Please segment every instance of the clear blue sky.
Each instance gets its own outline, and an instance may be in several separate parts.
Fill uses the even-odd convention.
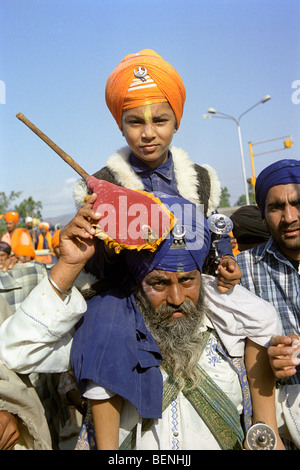
[[[1,192],[23,191],[19,201],[30,196],[42,202],[44,219],[74,211],[71,186],[78,175],[23,124],[14,116],[20,111],[69,154],[90,174],[104,166],[106,158],[125,143],[105,104],[104,91],[107,77],[125,55],[146,48],[154,49],[178,70],[186,87],[187,97],[182,124],[172,143],[186,150],[195,162],[209,164],[217,170],[222,186],[229,189],[232,205],[244,191],[237,128],[234,122],[220,119],[202,119],[209,106],[236,117],[256,103],[267,94],[273,96],[271,100],[256,107],[242,118],[241,122],[247,177],[252,176],[248,141],[256,142],[292,134],[294,148],[254,158],[256,174],[272,162],[282,158],[300,158],[300,73],[299,47],[300,43],[300,0],[12,0],[0,0],[0,118]],[[259,149],[255,152],[284,146],[281,141]]]

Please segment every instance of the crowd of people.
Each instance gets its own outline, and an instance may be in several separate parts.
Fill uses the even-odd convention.
[[[300,308],[300,161],[280,160],[265,168],[258,176],[255,189],[256,205],[242,207],[231,216],[233,223],[232,236],[224,234],[218,242],[218,259],[214,251],[216,240],[206,220],[217,209],[221,190],[216,171],[207,164],[199,165],[191,161],[186,152],[171,145],[174,134],[179,130],[186,93],[179,73],[153,50],[147,49],[125,57],[107,79],[106,103],[128,145],[108,158],[106,166],[87,179],[78,181],[73,188],[77,214],[67,225],[51,235],[47,224],[41,223],[40,234],[17,228],[18,216],[14,211],[4,215],[7,227],[0,246],[1,265],[0,328],[0,449],[59,449],[60,431],[70,418],[70,411],[76,409],[82,417],[76,446],[77,450],[224,450],[261,449],[300,450],[299,336]],[[150,210],[146,225],[136,214],[135,226],[143,232],[142,242],[132,242],[129,232],[133,207],[142,205]],[[110,232],[112,217],[105,217],[106,199],[120,218],[115,220],[114,236]],[[164,214],[155,231],[153,213]],[[41,250],[52,250],[49,260]],[[263,424],[258,433],[257,424]]]
[[[61,225],[57,223],[54,227],[47,222],[41,222],[29,216],[25,218],[26,228],[19,226],[19,213],[16,211],[7,211],[3,216],[6,226],[6,231],[1,235],[0,258],[2,261],[8,258],[15,258],[21,263],[35,260],[47,265],[55,262],[56,258],[55,249],[58,245],[59,232]]]

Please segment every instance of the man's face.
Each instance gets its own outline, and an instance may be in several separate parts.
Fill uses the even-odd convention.
[[[6,221],[7,232],[8,231],[10,233],[14,231],[16,227],[17,224],[15,222],[11,221]]]
[[[265,220],[271,235],[278,244],[284,254],[293,259],[300,260],[300,184],[292,184],[273,186],[268,192],[265,203]]]
[[[190,301],[195,306],[197,305],[198,301],[201,283],[200,271],[196,270],[188,272],[169,272],[157,270],[154,270],[144,278],[141,284],[144,294],[155,310],[157,310],[162,305],[175,307],[176,311],[172,314],[172,318],[179,318],[184,315],[179,308],[181,304],[186,301]]]
[[[176,132],[176,119],[173,110],[167,102],[143,106],[123,111],[122,122],[122,131],[127,143],[136,157],[153,169],[159,166],[167,160],[169,147],[172,141],[174,133]]]
[[[18,261],[16,262],[21,263],[25,263],[33,260],[32,259],[30,256],[20,255],[15,255],[15,257],[16,257]]]
[[[197,385],[199,378],[198,371],[196,366],[201,352],[202,338],[200,329],[203,325],[203,320],[207,311],[204,303],[205,299],[200,274],[197,270],[185,273],[175,273],[156,270],[147,275],[144,279],[135,295],[138,307],[144,317],[145,323],[158,345],[163,359],[162,367],[174,376],[178,381],[180,386],[184,386],[188,378],[193,387]]]

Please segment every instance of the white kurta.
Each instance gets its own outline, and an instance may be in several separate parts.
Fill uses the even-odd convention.
[[[220,446],[206,425],[189,402],[181,392],[163,413],[162,418],[158,420],[158,423],[142,436],[138,447],[143,450],[220,450]],[[216,351],[217,340],[215,333],[212,333],[200,359],[199,364],[212,378],[215,382],[228,396],[241,414],[243,410],[242,394],[238,376],[228,361],[224,360]],[[139,417],[134,406],[127,402],[122,408],[120,427],[120,444],[128,434],[128,430],[133,428],[138,421]]]
[[[63,372],[70,369],[70,351],[74,332],[73,328],[85,312],[87,307],[85,300],[74,286],[71,295],[64,301],[57,295],[46,276],[36,287],[13,315],[3,323],[0,329],[0,358],[7,367],[20,373],[42,372],[49,373]]]

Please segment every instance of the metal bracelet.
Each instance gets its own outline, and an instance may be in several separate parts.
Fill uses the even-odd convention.
[[[62,295],[69,296],[71,294],[72,288],[70,288],[68,292],[63,291],[53,280],[50,275],[50,274],[49,272],[48,277],[49,281],[55,289],[57,289]]]
[[[276,435],[272,428],[263,422],[258,422],[249,429],[247,433],[246,440],[248,446],[250,450],[275,450],[277,443]]]

